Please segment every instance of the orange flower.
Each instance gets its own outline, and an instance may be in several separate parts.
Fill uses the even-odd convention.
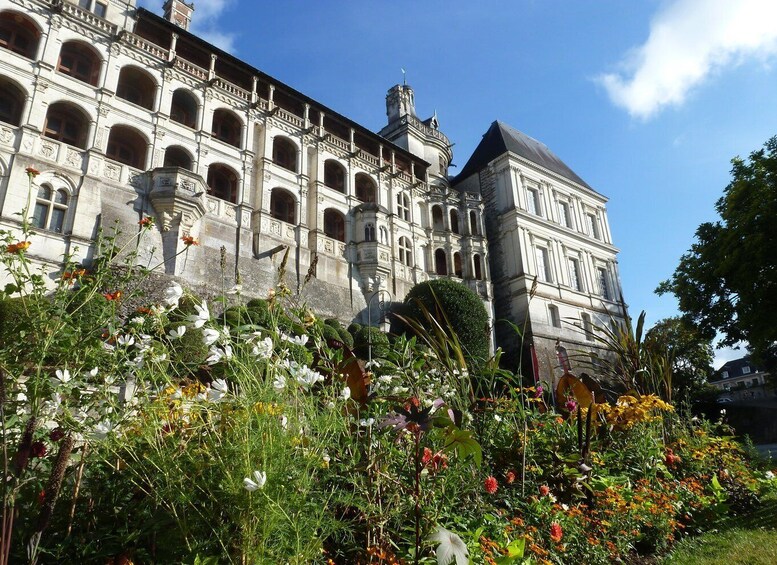
[[[495,494],[498,488],[498,483],[496,477],[490,476],[484,480],[484,486],[485,489],[488,494]]]
[[[550,491],[549,487],[547,485],[543,485],[539,487],[539,491],[541,496],[545,496],[549,495]]]
[[[69,280],[76,279],[82,277],[86,274],[86,269],[77,269],[70,272],[67,271],[62,273],[61,280]]]
[[[9,244],[6,248],[6,252],[10,253],[14,253],[26,251],[30,247],[31,243],[30,241],[23,241],[12,244]]]
[[[25,169],[25,171],[30,179],[32,179],[40,174],[40,172],[36,169],[34,167],[30,166]]]
[[[117,301],[121,299],[122,293],[121,291],[116,291],[112,293],[110,292],[103,293],[103,295],[107,300],[112,301]]]
[[[550,536],[551,540],[557,543],[561,541],[563,534],[562,528],[560,524],[556,522],[552,522],[550,529]]]
[[[141,227],[151,227],[154,225],[154,221],[153,217],[149,217],[147,216],[140,220],[138,223]]]
[[[506,474],[505,478],[507,483],[510,484],[514,483],[516,479],[516,475],[515,471],[511,470],[506,473]]]
[[[193,237],[189,235],[186,235],[181,238],[183,242],[187,247],[192,245],[197,246],[199,245],[199,241]]]

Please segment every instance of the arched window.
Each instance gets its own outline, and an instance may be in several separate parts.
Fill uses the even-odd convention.
[[[446,252],[442,249],[437,249],[435,252],[435,271],[437,275],[448,275]]]
[[[439,205],[432,206],[432,217],[433,229],[436,231],[441,231],[444,229],[443,214],[442,209]]]
[[[165,151],[163,166],[166,167],[177,167],[191,171],[193,167],[193,160],[190,154],[183,148],[179,146],[170,146]]]
[[[397,213],[400,218],[406,221],[410,221],[410,201],[408,196],[403,193],[397,194]]]
[[[132,103],[150,110],[153,110],[156,92],[156,83],[149,74],[134,66],[126,66],[121,69],[118,81],[116,93],[117,96]]]
[[[333,209],[327,209],[324,213],[324,232],[326,236],[344,242],[345,240],[345,220],[343,214]]]
[[[412,257],[412,247],[409,239],[403,236],[399,238],[398,244],[399,256],[400,262],[404,265],[412,267],[413,266]]]
[[[63,44],[60,52],[57,70],[62,73],[93,86],[97,86],[99,75],[101,59],[93,49],[80,42],[71,41]]]
[[[33,226],[40,229],[47,229],[54,232],[60,233],[63,231],[64,221],[68,206],[69,198],[68,192],[63,189],[54,191],[50,185],[46,184],[42,184],[39,188],[35,205],[32,221]]]
[[[355,177],[355,192],[356,198],[365,203],[372,203],[376,201],[376,189],[374,181],[367,175],[363,173],[358,173]]]
[[[478,254],[474,254],[473,256],[474,278],[477,280],[482,280],[483,278],[481,259]]]
[[[551,326],[557,328],[561,328],[561,323],[558,306],[553,305],[548,306],[549,319]]]
[[[375,228],[374,224],[368,222],[365,226],[365,240],[366,242],[370,242],[375,241]]]
[[[272,217],[281,221],[291,224],[296,224],[296,202],[294,196],[287,191],[281,188],[274,188],[271,193],[270,206],[270,212]]]
[[[453,233],[458,234],[459,232],[458,213],[455,209],[451,209],[449,214],[450,224],[450,229]]]
[[[477,213],[473,210],[469,212],[470,231],[471,235],[478,236],[480,235]]]
[[[233,203],[237,203],[238,189],[239,179],[237,173],[227,166],[220,164],[211,164],[208,169],[207,184],[209,188],[208,192],[213,196]]]
[[[241,139],[242,123],[234,113],[225,109],[218,109],[213,113],[212,128],[212,136],[217,139],[235,147],[240,147]]]
[[[40,32],[35,24],[27,17],[20,13],[12,11],[5,11],[0,16],[0,48],[4,48],[12,51],[29,59],[34,59],[37,54]]]
[[[21,124],[22,112],[24,107],[25,93],[12,81],[0,76],[0,121],[17,127]]]
[[[189,92],[185,89],[179,89],[173,92],[170,114],[171,120],[191,128],[196,128],[198,109],[197,99]]]
[[[463,274],[461,255],[459,252],[454,252],[453,258],[454,268],[454,275],[457,277],[462,278]]]
[[[43,134],[44,136],[82,149],[86,149],[86,142],[89,125],[89,120],[85,113],[75,106],[67,103],[58,102],[50,105],[47,112]]]
[[[273,162],[277,165],[293,172],[297,172],[297,149],[295,144],[287,138],[281,137],[276,137],[273,142]]]
[[[148,144],[145,138],[138,132],[132,128],[125,126],[118,125],[111,128],[109,136],[106,157],[137,169],[145,168],[147,148]]]
[[[324,167],[324,184],[329,187],[341,192],[345,192],[345,178],[346,172],[344,167],[340,163],[333,159],[325,160]]]

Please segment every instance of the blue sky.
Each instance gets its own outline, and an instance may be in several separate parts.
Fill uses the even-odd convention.
[[[609,197],[608,214],[619,258],[623,288],[633,316],[646,309],[649,324],[678,312],[675,298],[652,293],[659,282],[670,276],[701,222],[716,219],[714,204],[730,180],[730,158],[747,155],[777,133],[777,6],[773,0],[573,0],[313,1],[258,2],[246,0],[197,0],[192,31],[285,83],[377,132],[385,123],[385,92],[402,79],[401,67],[415,91],[417,110],[422,119],[437,111],[442,129],[454,144],[454,162],[461,169],[492,121],[499,119],[543,142],[594,188]],[[160,14],[163,0],[142,0],[138,4]],[[717,364],[741,353],[721,351]]]

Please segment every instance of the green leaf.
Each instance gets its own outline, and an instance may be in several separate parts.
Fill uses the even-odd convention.
[[[460,430],[454,427],[449,427],[446,439],[446,444],[443,450],[450,451],[454,451],[458,457],[465,459],[471,455],[477,466],[480,466],[482,462],[482,449],[480,445],[474,438],[470,430]]]
[[[521,538],[513,541],[504,548],[507,552],[507,554],[494,560],[499,565],[513,565],[523,558],[525,550],[525,539]]]

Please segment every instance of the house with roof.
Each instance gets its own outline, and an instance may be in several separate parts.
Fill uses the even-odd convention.
[[[723,392],[721,398],[729,398],[735,401],[761,399],[771,396],[767,390],[767,381],[768,373],[752,362],[749,356],[744,357],[726,362],[708,382]]]

